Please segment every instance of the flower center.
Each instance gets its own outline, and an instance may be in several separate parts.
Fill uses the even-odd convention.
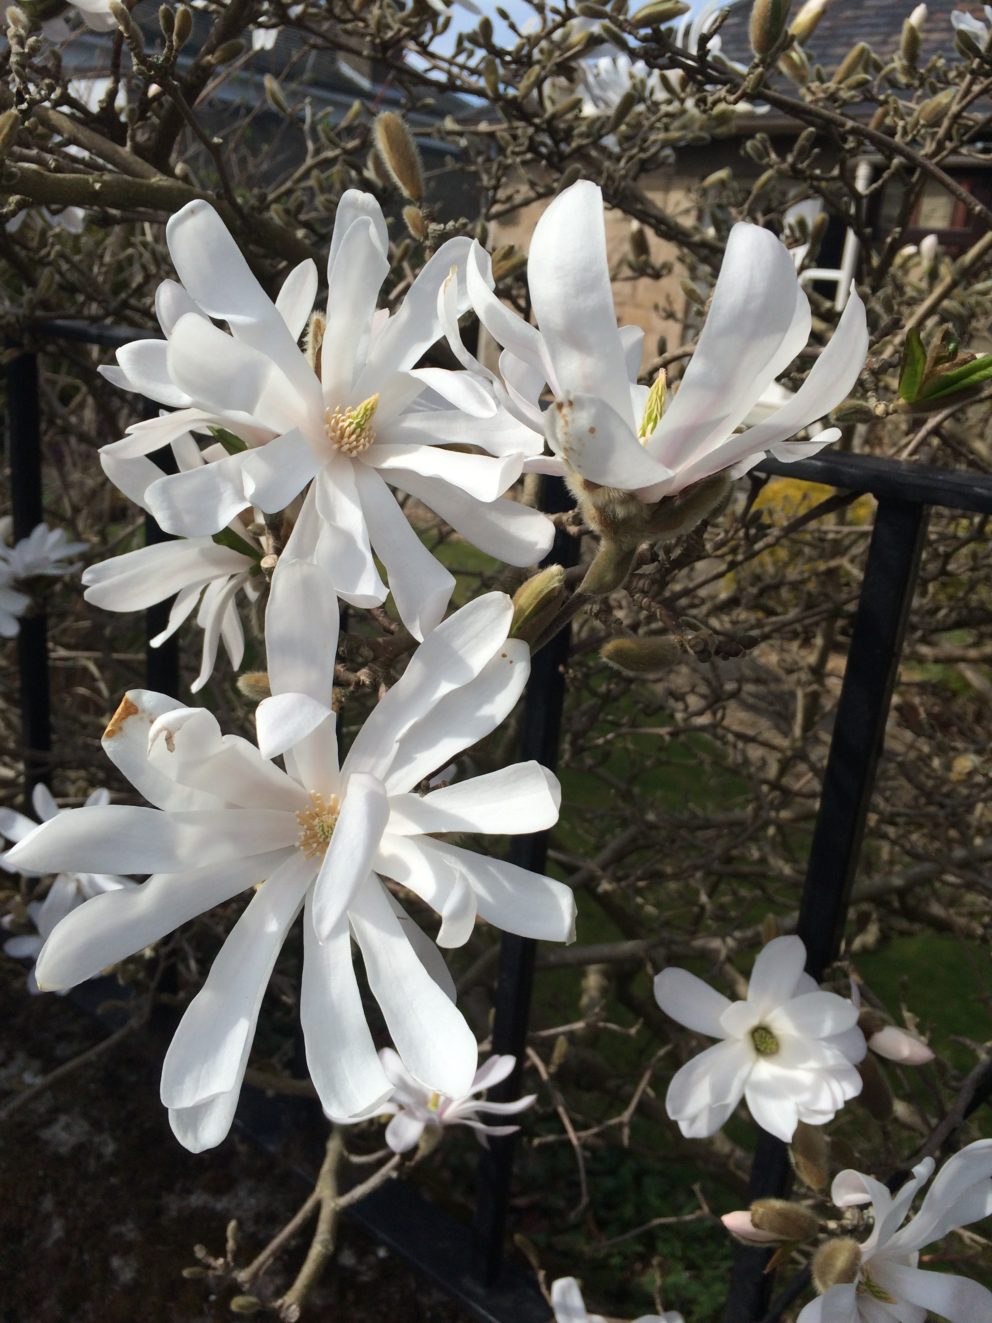
[[[665,407],[667,392],[667,382],[665,370],[661,369],[658,373],[649,391],[641,424],[638,433],[638,438],[643,445],[651,436],[661,420]]]
[[[334,447],[348,455],[357,455],[369,448],[375,440],[372,424],[379,400],[378,392],[351,409],[329,409],[325,411],[325,424],[327,436]]]
[[[329,844],[340,813],[340,805],[337,795],[330,795],[326,801],[323,796],[315,792],[310,792],[311,809],[297,811],[296,816],[301,828],[298,847],[306,857],[320,857],[325,853]]]
[[[427,1105],[430,1110],[436,1112],[439,1110],[441,1099],[441,1095],[435,1091],[429,1097]]]
[[[862,1294],[867,1294],[876,1300],[888,1304],[897,1304],[896,1300],[879,1286],[868,1274],[863,1271],[857,1284],[856,1291]]]
[[[753,1028],[750,1032],[752,1042],[757,1053],[761,1056],[771,1056],[779,1053],[780,1047],[777,1037],[767,1026],[760,1025]]]

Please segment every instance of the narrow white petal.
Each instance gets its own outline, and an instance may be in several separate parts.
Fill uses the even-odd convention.
[[[313,923],[319,940],[324,940],[339,927],[353,899],[368,879],[389,814],[388,800],[381,782],[365,773],[354,773],[348,778],[347,789],[331,839],[321,863],[314,890],[313,907]]]
[[[366,463],[382,472],[387,478],[391,469],[413,472],[428,480],[440,479],[453,485],[478,500],[489,503],[502,495],[520,476],[524,456],[518,453],[500,457],[468,454],[434,445],[401,445],[377,444],[366,453]],[[472,439],[471,423],[466,422],[466,440]]]
[[[413,655],[402,677],[378,704],[354,740],[344,764],[343,772],[366,771],[384,781],[396,756],[398,738],[448,694],[473,680],[506,641],[513,611],[511,599],[503,593],[489,593],[470,602],[432,631]]]
[[[756,958],[749,982],[747,999],[761,1015],[790,1000],[800,976],[803,972],[806,955],[805,947],[800,938],[793,936],[777,937],[764,946]]]
[[[313,875],[313,862],[295,852],[257,891],[217,955],[205,983],[184,1014],[164,1059],[161,1086],[161,1100],[167,1108],[188,1108],[240,1086],[263,997],[271,972],[288,930],[300,908]]]
[[[197,915],[264,880],[287,857],[284,850],[246,860],[238,858],[180,873],[154,875],[139,886],[98,894],[68,915],[51,933],[37,965],[41,986],[52,991],[70,988],[154,943]]]
[[[273,576],[265,619],[266,657],[272,693],[300,692],[326,707],[330,708],[339,629],[339,613],[337,600],[317,565],[310,560],[292,560],[281,557]]]
[[[116,611],[139,610],[170,597],[185,587],[201,587],[212,580],[248,570],[255,564],[252,558],[207,539],[193,539],[186,541],[171,541],[150,545],[86,568],[82,575],[85,600],[104,609]]]
[[[900,1302],[904,1302],[954,1323],[981,1323],[992,1318],[992,1291],[970,1279],[944,1272],[931,1272],[885,1260],[871,1274],[880,1287]]]
[[[587,395],[568,395],[554,401],[545,414],[546,435],[550,447],[569,467],[591,482],[628,491],[668,482],[672,477],[671,471],[650,456],[625,421],[603,400]]]
[[[356,897],[349,915],[362,953],[370,988],[380,1006],[393,1041],[407,1069],[426,1086],[450,1097],[460,1097],[468,1091],[477,1068],[477,1042],[461,1014],[426,971],[387,900],[380,883],[364,887]]]
[[[343,456],[336,456],[319,470],[315,482],[315,500],[321,523],[319,555],[320,563],[326,565],[332,576],[331,585],[336,593],[353,605],[364,607],[381,604],[387,593],[387,587],[382,582],[375,564],[355,476],[353,461]]]
[[[345,922],[321,943],[316,939],[309,899],[304,919],[304,958],[300,1013],[306,1048],[308,1068],[326,1114],[342,1122],[385,1100],[393,1088],[381,1065],[368,1026],[353,965],[351,934]]]
[[[731,1004],[726,997],[686,970],[672,967],[664,970],[656,976],[653,987],[655,998],[660,1008],[673,1019],[698,1033],[717,1038],[725,1038],[721,1017]]]
[[[318,285],[318,275],[315,263],[310,259],[305,259],[292,270],[282,285],[274,305],[285,323],[293,340],[298,341],[306,326],[314,306]]]
[[[372,219],[361,216],[351,224],[334,254],[333,266],[328,268],[328,287],[327,318],[321,350],[321,381],[325,402],[332,408],[362,402],[352,396],[353,389],[365,363],[372,321],[380,288],[389,271],[389,261],[378,241]]]
[[[407,835],[443,832],[475,832],[495,834],[517,834],[537,832],[553,826],[558,820],[561,792],[557,778],[535,761],[514,765],[433,791],[422,797],[410,794],[391,797],[389,831]]]

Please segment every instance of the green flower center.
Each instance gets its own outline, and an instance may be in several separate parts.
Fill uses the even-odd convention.
[[[759,1025],[750,1031],[751,1040],[757,1053],[761,1056],[772,1056],[778,1053],[780,1049],[779,1041],[775,1035],[767,1026]]]
[[[324,855],[330,842],[340,811],[338,796],[332,795],[325,801],[324,797],[315,792],[310,792],[310,798],[312,807],[306,810],[297,811],[296,816],[301,828],[298,847],[306,857],[320,857]]]

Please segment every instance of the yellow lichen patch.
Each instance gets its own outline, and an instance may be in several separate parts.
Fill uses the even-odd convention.
[[[340,811],[338,796],[331,795],[326,799],[318,793],[310,792],[311,809],[297,811],[296,816],[301,828],[301,833],[297,847],[308,857],[320,857],[325,853],[330,842]]]
[[[362,453],[374,443],[375,438],[372,425],[380,396],[375,394],[360,404],[349,409],[328,409],[325,413],[325,423],[327,435],[333,446],[347,455],[356,455]]]
[[[103,736],[104,740],[112,740],[117,736],[127,721],[133,716],[139,713],[139,707],[125,695],[106,728]]]

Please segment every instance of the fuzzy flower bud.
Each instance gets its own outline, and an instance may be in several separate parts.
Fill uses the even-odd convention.
[[[529,641],[537,638],[552,616],[564,602],[566,595],[564,584],[565,571],[562,565],[550,565],[534,575],[519,587],[513,597],[514,609],[510,632],[510,637],[521,638]]]
[[[812,1262],[812,1278],[817,1291],[821,1295],[836,1285],[852,1283],[856,1280],[861,1265],[861,1253],[859,1245],[851,1238],[836,1238],[826,1242],[818,1248]]]
[[[812,1126],[800,1120],[793,1137],[789,1152],[794,1169],[801,1180],[811,1189],[820,1193],[826,1189],[830,1178],[829,1145],[830,1141],[820,1126]]]
[[[414,202],[420,202],[424,195],[424,180],[419,150],[408,127],[400,115],[391,111],[384,111],[377,116],[373,126],[374,140],[380,156],[394,182],[407,198]]]
[[[764,1246],[778,1244],[780,1239],[776,1234],[761,1230],[754,1225],[752,1214],[745,1210],[737,1210],[721,1216],[721,1221],[728,1232],[736,1239],[748,1245]]]
[[[623,672],[633,674],[651,674],[667,669],[678,662],[682,654],[680,646],[674,638],[651,636],[638,638],[616,638],[608,641],[600,650],[601,658]]]
[[[789,29],[791,34],[798,43],[805,43],[813,33],[827,7],[827,0],[806,0],[798,12]]]
[[[819,1220],[811,1211],[800,1205],[778,1198],[763,1198],[753,1202],[750,1211],[752,1224],[757,1230],[773,1236],[779,1241],[794,1242],[802,1241],[815,1236],[819,1228]]]
[[[782,37],[792,0],[754,0],[750,20],[749,32],[752,49],[759,58],[766,56],[772,51]]]

